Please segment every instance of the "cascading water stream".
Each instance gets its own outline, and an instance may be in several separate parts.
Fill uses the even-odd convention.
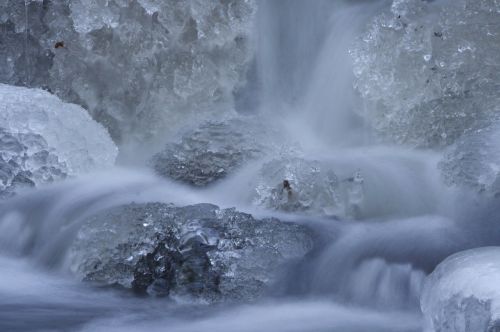
[[[394,150],[372,147],[360,149],[359,146],[369,145],[371,134],[359,113],[362,108],[362,102],[353,90],[354,78],[350,50],[360,32],[371,18],[390,4],[386,1],[361,2],[357,3],[318,1],[313,7],[303,1],[283,2],[263,2],[259,14],[259,40],[257,61],[260,70],[261,110],[276,121],[283,124],[293,139],[299,142],[306,151],[306,158],[330,160],[336,172],[347,179],[349,170],[359,169],[365,178],[363,214],[365,218],[387,217],[398,218],[438,213],[450,196],[446,189],[440,186],[440,177],[433,154],[400,153]],[[354,226],[357,231],[347,231],[325,248],[313,264],[306,264],[306,276],[298,284],[302,284],[303,292],[317,295],[321,294],[351,303],[384,308],[418,308],[418,297],[426,272],[411,258],[411,250],[394,261],[391,252],[404,250],[405,244],[390,244],[392,236],[406,239],[405,234],[392,234],[391,226],[375,225],[372,231],[377,235],[372,239],[364,225]],[[406,230],[415,236],[412,224],[426,222],[425,218],[421,220],[401,221],[396,220],[389,224]],[[228,188],[245,186],[236,178],[228,183]],[[431,229],[444,223],[438,218],[430,217],[436,223]],[[386,236],[388,241],[385,245],[374,242]],[[453,229],[452,225],[445,222],[447,231]],[[431,235],[424,231],[423,239]],[[291,288],[301,288],[292,282]],[[431,259],[422,265],[432,264]],[[347,146],[351,148],[338,149]]]
[[[243,89],[258,100],[258,107],[245,115],[275,133],[255,141],[270,149],[262,152],[258,143],[246,149],[259,155],[230,170],[231,162],[248,151],[217,151],[219,141],[246,139],[243,130],[256,125],[249,120],[224,137],[225,126],[211,126],[215,148],[207,143],[201,159],[217,162],[233,152],[220,169],[201,163],[199,178],[229,173],[203,189],[160,178],[144,168],[126,169],[139,163],[126,161],[162,148],[152,145],[139,150],[133,143],[121,161],[125,169],[116,167],[50,184],[16,192],[17,196],[0,202],[0,301],[0,330],[134,331],[253,331],[422,332],[419,298],[426,276],[447,256],[461,249],[499,243],[493,220],[497,207],[480,217],[459,212],[483,210],[470,197],[442,183],[441,152],[380,145],[365,116],[362,98],[354,90],[353,60],[349,52],[370,21],[393,3],[388,0],[366,1],[299,0],[281,1],[259,0],[255,17],[232,5],[210,11],[210,19],[244,19],[233,26],[245,30],[248,17],[255,19],[255,55],[253,73]],[[174,27],[153,48],[159,53],[149,58],[140,50],[135,70],[158,78],[143,81],[148,91],[140,104],[145,114],[152,98],[173,105],[189,105],[190,95],[197,108],[206,96],[195,89],[218,85],[210,95],[215,101],[234,87],[241,68],[226,68],[221,82],[217,81],[220,70],[218,61],[205,62],[194,53],[209,50],[211,59],[237,45],[239,54],[227,53],[234,62],[251,57],[242,53],[250,49],[238,33],[225,41],[223,24],[208,28],[200,15]],[[177,11],[159,13],[160,3],[140,0],[127,7],[112,0],[105,20],[93,11],[79,16],[78,36],[94,47],[86,56],[98,54],[94,62],[105,61],[100,50],[125,37],[114,30],[128,10],[137,10],[137,26],[118,32],[132,35],[141,33],[140,24],[148,25],[148,40],[155,40],[160,21],[176,20]],[[237,290],[242,284],[226,284],[242,270],[249,275],[265,270],[260,279],[244,279],[244,284],[263,290],[258,302],[246,305],[206,306],[207,297],[196,297],[207,290],[199,275],[211,277],[216,285],[226,285],[219,293]],[[35,82],[35,59],[30,60],[30,0],[24,0],[25,20],[25,86]],[[175,146],[181,151],[166,151],[181,161],[205,141],[199,131]],[[172,291],[169,300],[154,292],[170,282],[165,275],[172,271],[176,278],[172,288],[191,282],[194,297]],[[164,54],[163,44],[191,43],[198,38],[202,41],[200,48],[186,48],[175,55]],[[132,127],[137,122],[114,109],[115,113],[105,125]],[[76,100],[89,94],[95,110],[108,121],[95,93],[87,88]],[[140,295],[155,295],[144,299],[125,292],[140,282],[150,282]],[[163,98],[162,76],[171,77],[176,93]],[[159,61],[169,62],[177,70],[151,74],[148,66],[159,68]],[[287,234],[273,228],[253,228],[261,222],[295,228]],[[215,266],[223,260],[223,274],[205,273],[196,267]],[[186,12],[194,16],[200,13],[201,2],[193,1]],[[290,258],[272,273],[269,261]],[[84,1],[75,1],[67,12],[87,8]],[[10,315],[27,323],[20,327],[3,319]],[[108,276],[126,275],[126,282],[107,282]],[[161,104],[151,118],[164,122]],[[304,239],[307,255],[294,256]],[[133,99],[126,88],[117,95],[122,105],[122,94]],[[55,57],[67,60],[64,46]],[[190,166],[175,164],[181,175]],[[220,206],[188,207],[200,203],[211,203]],[[105,158],[92,150],[91,160]],[[197,85],[208,72],[213,78]],[[50,160],[60,167],[55,151]],[[38,155],[27,163],[38,163],[42,158]],[[212,215],[198,216],[199,211],[211,211]],[[106,148],[114,153],[114,144],[110,141]],[[39,315],[40,308],[47,308],[48,315]],[[77,138],[66,149],[72,153]],[[75,78],[75,86],[88,84]],[[51,316],[60,317],[60,324],[53,322]],[[245,292],[235,302],[247,300]],[[187,75],[179,67],[192,68]],[[304,172],[304,188],[298,185]],[[233,207],[249,215],[225,209]],[[25,303],[26,312],[16,310]],[[76,277],[92,282],[82,284]],[[266,197],[266,190],[277,197]],[[87,253],[99,253],[89,259]],[[143,238],[153,233],[157,238]],[[80,51],[75,43],[73,53]]]
[[[353,91],[354,78],[352,70],[352,61],[349,51],[357,37],[371,17],[389,4],[386,0],[369,2],[351,3],[346,2],[318,1],[313,7],[302,1],[285,2],[264,2],[260,9],[258,33],[261,38],[258,48],[257,61],[260,70],[261,106],[264,112],[275,116],[274,121],[283,123],[287,126],[291,136],[298,141],[307,149],[323,150],[327,151],[333,147],[360,145],[370,134],[357,113],[362,103]]]
[[[203,199],[197,194],[173,183],[166,183],[152,175],[117,169],[111,173],[105,172],[43,189],[15,198],[7,204],[0,205],[0,247],[5,253],[32,257],[37,264],[47,267],[60,267],[83,221],[87,218],[101,211],[114,206],[135,202],[160,201],[182,205],[193,204]]]

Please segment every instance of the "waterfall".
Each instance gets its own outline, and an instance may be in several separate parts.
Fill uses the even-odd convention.
[[[0,309],[1,331],[217,331],[422,332],[421,294],[429,275],[444,259],[461,250],[500,243],[498,220],[499,164],[497,130],[488,117],[496,111],[497,65],[498,43],[485,43],[497,39],[498,1],[450,0],[264,0],[184,1],[146,0],[58,1],[8,0],[15,10],[4,15],[5,4],[0,4],[1,45],[12,43],[1,63],[13,64],[1,73],[22,86],[46,86],[48,91],[0,84]],[[424,146],[393,139],[409,136],[428,142]],[[55,38],[66,45],[54,50]],[[467,126],[473,117],[477,127]]]
[[[349,51],[360,32],[373,16],[387,5],[387,1],[379,0],[371,2],[351,3],[347,1],[317,1],[313,7],[307,2],[294,0],[285,2],[273,1],[264,1],[260,3],[257,28],[258,44],[257,60],[260,85],[260,99],[263,112],[276,116],[276,121],[285,122],[289,128],[292,136],[308,147],[359,145],[369,135],[358,114],[361,108],[361,102],[353,92],[352,62]]]

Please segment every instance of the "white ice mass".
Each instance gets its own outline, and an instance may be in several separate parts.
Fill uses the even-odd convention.
[[[38,89],[31,89],[0,84],[0,139],[5,147],[0,153],[0,191],[8,190],[20,182],[31,185],[48,182],[54,179],[74,175],[113,166],[118,151],[105,128],[93,120],[84,109],[76,105],[62,102],[59,98],[45,91]]]
[[[421,299],[421,307],[427,321],[436,332],[484,332],[497,331],[500,327],[500,247],[486,247],[464,251],[453,255],[439,265],[426,281]]]

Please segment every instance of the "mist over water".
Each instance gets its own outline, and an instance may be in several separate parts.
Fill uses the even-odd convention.
[[[158,143],[140,148],[138,143],[122,147],[120,166],[20,191],[15,197],[0,202],[0,331],[249,331],[290,332],[294,331],[383,332],[424,331],[419,301],[425,278],[446,257],[460,250],[500,243],[500,235],[496,229],[497,203],[492,199],[483,199],[444,183],[441,170],[442,150],[416,149],[403,145],[392,145],[380,139],[365,113],[371,110],[355,87],[355,78],[351,50],[372,20],[391,6],[391,1],[261,0],[257,4],[252,33],[256,51],[246,81],[235,96],[235,105],[245,104],[242,115],[278,132],[277,136],[270,136],[265,145],[286,145],[285,141],[294,142],[289,149],[302,160],[317,162],[321,169],[333,169],[342,192],[340,200],[348,208],[314,214],[307,211],[272,208],[257,203],[255,188],[259,188],[263,170],[275,159],[292,160],[286,153],[264,155],[249,161],[221,180],[200,188],[162,178],[133,158],[143,160],[164,147]],[[186,298],[139,297],[116,287],[105,287],[78,280],[71,258],[72,245],[79,239],[79,230],[90,217],[124,204],[158,202],[180,206],[209,203],[251,214],[257,218],[271,217],[305,226],[314,234],[312,249],[303,257],[281,267],[273,284],[265,289],[263,297],[250,303],[238,301],[213,305]],[[362,174],[363,198],[356,201],[356,171]],[[188,40],[189,35],[184,31],[181,40]],[[170,129],[182,132],[184,126]]]

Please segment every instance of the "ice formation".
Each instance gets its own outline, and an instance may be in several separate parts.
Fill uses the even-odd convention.
[[[433,2],[417,0],[394,0],[390,10],[376,17],[369,26],[367,31],[352,49],[357,90],[368,102],[368,108],[363,114],[369,118],[372,124],[385,138],[396,142],[426,147],[441,147],[452,143],[465,132],[487,127],[500,111],[500,31],[497,26],[500,19],[500,3],[496,0],[446,0]]]
[[[460,138],[455,144],[448,149],[440,163],[440,167],[444,177],[448,184],[473,189],[477,192],[485,194],[489,196],[498,196],[500,192],[500,128],[497,124],[490,127],[469,133]]]
[[[249,119],[234,118],[226,121],[210,121],[203,123],[197,128],[186,132],[177,143],[168,143],[164,150],[154,156],[151,162],[157,174],[169,178],[197,186],[203,186],[225,177],[237,168],[249,161],[263,156],[271,150],[271,145],[263,143],[270,133],[261,125]]]
[[[203,1],[123,0],[56,0],[34,1],[5,0],[0,5],[0,82],[48,89],[66,101],[77,103],[87,109],[94,119],[107,127],[115,141],[141,139],[165,133],[176,122],[187,122],[196,115],[199,119],[201,114],[232,109],[233,92],[245,81],[246,69],[252,55],[252,43],[249,35],[256,6],[253,0]]]
[[[263,165],[259,173],[258,181],[255,187],[254,203],[258,205],[273,209],[291,212],[299,212],[316,215],[337,217],[360,218],[364,198],[363,179],[361,172],[357,172],[347,179],[339,179],[332,167],[318,161],[305,159],[298,157],[284,157],[275,159]]]
[[[4,128],[0,128],[0,198],[4,198],[12,196],[18,188],[27,187],[32,187],[38,184],[65,178],[67,175],[67,168],[65,163],[59,162],[58,156],[51,152],[45,140],[42,136],[35,134],[15,134],[7,132]]]
[[[428,323],[437,332],[492,332],[500,330],[500,288],[498,282],[500,278],[500,247],[485,247],[461,252],[451,256],[439,265],[426,281],[421,299],[421,307]]]
[[[77,105],[65,103],[55,96],[45,91],[37,89],[31,89],[0,84],[0,192],[9,192],[18,184],[33,185],[43,183],[96,169],[108,167],[113,165],[117,154],[117,150],[108,133],[102,126],[91,119],[87,112]]]
[[[153,295],[163,295],[193,297],[208,301],[218,301],[224,299],[255,299],[273,282],[277,268],[289,260],[302,257],[312,246],[310,233],[305,227],[272,219],[255,220],[251,215],[238,212],[233,209],[220,209],[216,206],[208,204],[180,207],[158,203],[124,205],[111,209],[89,219],[80,231],[71,251],[69,260],[73,271],[86,280],[111,285],[115,284]]]

